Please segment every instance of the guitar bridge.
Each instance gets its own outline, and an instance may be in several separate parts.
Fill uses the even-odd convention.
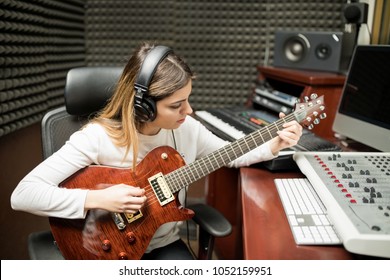
[[[162,173],[161,172],[149,178],[148,179],[149,182],[155,194],[158,199],[161,206],[162,206],[174,200],[174,197],[169,187],[166,182]]]
[[[123,219],[120,214],[121,213],[111,213],[111,216],[114,222],[119,230],[123,230],[126,226]]]

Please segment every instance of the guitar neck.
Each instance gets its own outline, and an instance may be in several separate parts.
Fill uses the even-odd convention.
[[[284,117],[269,125],[251,133],[242,138],[235,141],[221,148],[202,158],[180,168],[170,173],[165,175],[165,179],[173,193],[174,193],[203,177],[209,174],[252,150],[273,138],[277,136],[277,131],[283,130],[283,124],[296,119],[297,111]]]

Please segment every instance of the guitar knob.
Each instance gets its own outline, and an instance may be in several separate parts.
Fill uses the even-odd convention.
[[[313,93],[310,95],[310,99],[313,100],[317,98],[319,96],[315,93]]]
[[[128,258],[127,254],[124,252],[120,252],[118,256],[118,259],[121,260],[127,260]]]
[[[316,126],[317,125],[320,123],[320,119],[316,118],[315,118],[313,122]]]
[[[111,248],[111,242],[107,239],[103,241],[102,244],[102,249],[105,251],[109,251]]]
[[[135,235],[133,232],[128,232],[126,235],[127,240],[129,244],[133,244],[135,241],[136,240]]]
[[[320,115],[320,119],[325,119],[327,116],[327,114],[325,113],[321,113]]]

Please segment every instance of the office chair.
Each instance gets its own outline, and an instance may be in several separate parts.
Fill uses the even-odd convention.
[[[44,158],[48,157],[60,148],[70,136],[74,132],[80,129],[80,127],[87,123],[89,117],[101,109],[110,97],[113,92],[114,87],[123,69],[119,67],[82,67],[72,69],[68,72],[65,87],[65,106],[54,109],[46,113],[42,120],[41,126],[42,130],[42,136],[43,154]],[[215,238],[229,235],[232,230],[232,226],[224,216],[215,209],[205,204],[198,204],[186,206],[195,212],[195,216],[191,219],[198,225],[198,250],[197,259],[211,259],[212,255]],[[55,241],[50,231],[30,233],[28,240],[28,246],[29,254],[31,259],[64,259],[55,244]]]

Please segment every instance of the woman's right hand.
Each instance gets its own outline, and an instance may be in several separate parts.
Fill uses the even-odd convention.
[[[106,210],[110,212],[116,212],[133,214],[140,210],[146,201],[145,190],[138,187],[135,187],[123,184],[115,185],[97,190],[92,190],[88,191],[87,196],[85,203],[85,210],[96,209],[101,209]]]

